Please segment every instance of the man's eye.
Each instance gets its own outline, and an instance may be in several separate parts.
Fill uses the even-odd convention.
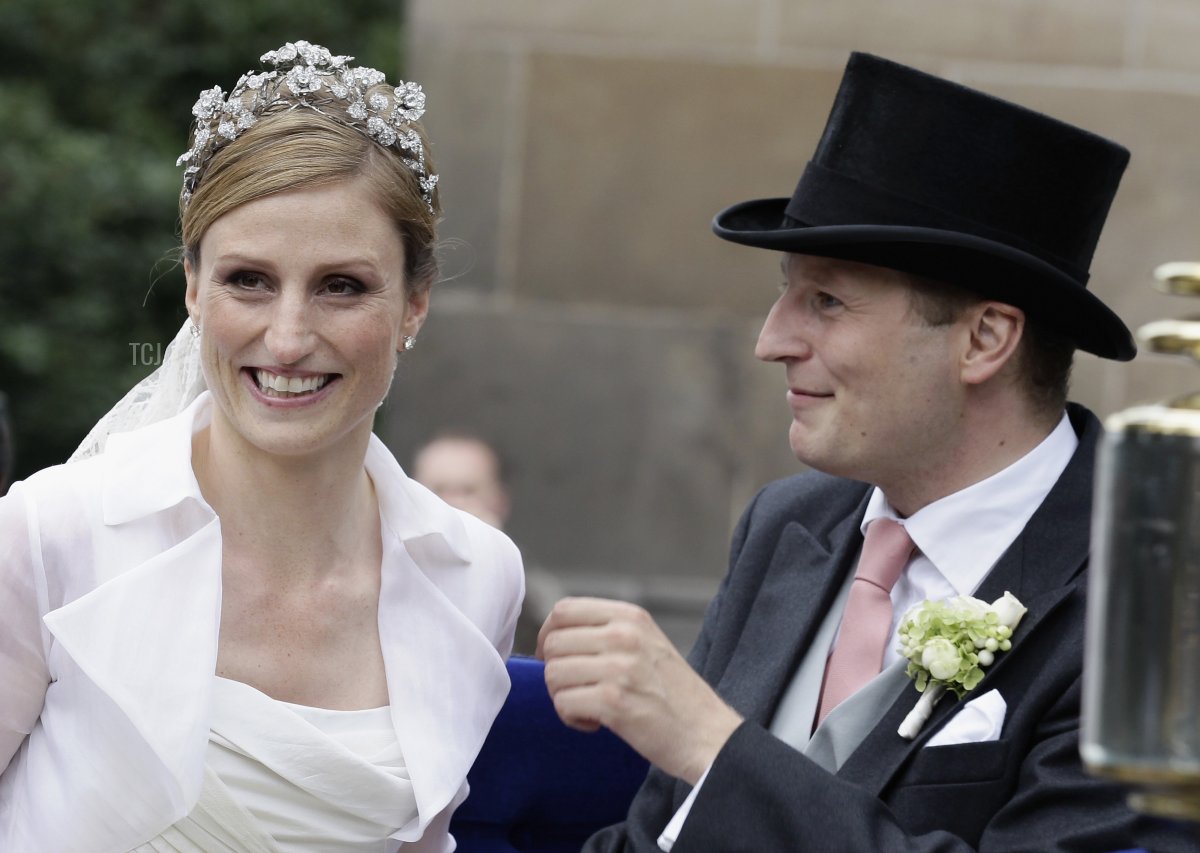
[[[842,302],[837,298],[827,293],[819,292],[814,297],[816,305],[820,308],[825,309],[835,308],[841,306]]]

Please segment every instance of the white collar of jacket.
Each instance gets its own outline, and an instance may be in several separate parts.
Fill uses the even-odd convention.
[[[132,432],[115,434],[109,438],[104,456],[108,461],[103,492],[103,517],[106,524],[117,525],[165,510],[187,499],[194,500],[211,512],[202,496],[191,465],[192,435],[210,425],[213,405],[211,392],[205,391],[180,415]],[[365,460],[366,468],[375,484],[381,507],[381,515],[401,541],[430,536],[439,536],[448,548],[464,563],[471,561],[468,540],[460,514],[407,476],[381,440],[372,433]]]
[[[129,563],[96,578],[96,584],[43,618],[56,643],[49,659],[53,678],[41,719],[42,737],[28,739],[28,765],[69,779],[82,755],[55,739],[56,731],[83,729],[91,766],[104,769],[108,803],[71,802],[71,839],[91,831],[98,851],[103,835],[133,848],[186,815],[197,801],[202,779],[220,620],[222,543],[219,520],[203,499],[190,464],[192,434],[210,422],[212,401],[207,392],[179,416],[132,433],[113,436],[101,461],[101,514],[110,548],[115,536],[152,537],[151,558],[141,537]],[[478,626],[480,612],[504,606],[498,572],[472,565],[474,552],[485,562],[504,551],[501,534],[457,512],[407,477],[380,439],[372,436],[365,463],[379,496],[384,548],[379,623],[392,718],[416,795],[419,818],[392,837],[414,841],[457,794],[508,689],[508,676],[496,644],[506,642]],[[36,794],[29,803],[51,823],[61,807],[38,808]]]

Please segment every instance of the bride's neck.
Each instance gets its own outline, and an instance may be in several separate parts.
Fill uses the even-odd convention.
[[[363,464],[370,432],[357,439],[351,438],[321,452],[304,456],[283,456],[262,451],[216,422],[195,435],[193,442],[193,465],[203,496],[220,518],[224,541],[266,562],[296,567],[329,565],[362,547],[364,534],[378,530],[378,510],[374,490]]]

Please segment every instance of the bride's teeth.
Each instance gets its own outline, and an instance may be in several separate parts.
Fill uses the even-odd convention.
[[[302,393],[315,391],[322,387],[326,379],[326,376],[311,376],[313,377],[297,378],[294,377],[289,380],[287,390],[293,393]]]
[[[289,381],[287,390],[293,393],[298,393],[309,392],[317,390],[324,384],[326,376],[313,376],[311,377],[299,378],[293,377]]]
[[[283,377],[261,369],[256,369],[255,374],[259,386],[265,390],[270,390],[280,393],[298,394],[312,392],[320,389],[328,380],[328,375],[305,377]]]
[[[260,386],[265,390],[287,391],[287,378],[277,376],[267,371],[261,369],[256,371],[256,377]]]

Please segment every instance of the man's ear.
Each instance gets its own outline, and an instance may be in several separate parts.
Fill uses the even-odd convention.
[[[968,341],[960,362],[961,377],[964,383],[974,385],[982,384],[998,374],[1013,360],[1025,328],[1025,314],[1020,308],[1001,302],[984,301],[967,310],[964,318]]]

